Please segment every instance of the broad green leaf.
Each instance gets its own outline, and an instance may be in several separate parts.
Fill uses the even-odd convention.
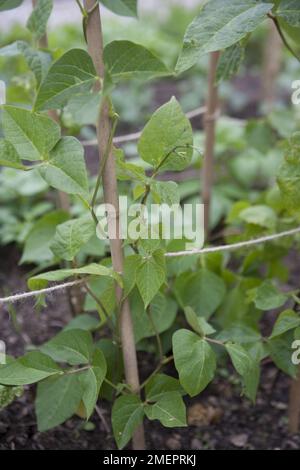
[[[280,17],[290,25],[295,27],[299,27],[300,25],[300,5],[298,0],[281,0],[279,4],[279,6],[276,12],[276,16]]]
[[[179,375],[179,381],[187,393],[191,396],[195,396],[205,389],[208,384],[213,380],[216,368],[216,358],[214,352],[206,340],[200,338],[197,334],[185,329],[180,329],[173,334],[173,350],[175,365]]]
[[[257,390],[259,382],[259,374],[260,376],[259,366],[245,348],[238,344],[232,343],[226,343],[225,347],[228,353],[237,372],[242,376],[246,395],[249,398],[254,402],[256,397]]]
[[[99,109],[101,100],[100,94],[90,92],[88,93],[84,93],[72,96],[64,110],[64,116],[69,120],[69,113],[71,116],[71,122],[75,121],[75,125],[76,124],[80,126],[89,125],[95,125],[97,121],[99,113]]]
[[[168,103],[164,105],[155,112],[144,129],[138,144],[138,149],[142,159],[160,171],[167,170],[182,170],[190,164],[193,153],[192,144],[193,146],[193,134],[191,124],[183,112],[177,100],[173,97]]]
[[[126,446],[135,431],[143,421],[144,412],[143,405],[138,396],[134,395],[125,395],[116,399],[113,406],[112,411],[112,423],[113,431],[116,442],[119,449],[121,449]]]
[[[73,329],[71,330],[65,330],[61,332],[49,341],[40,347],[41,351],[49,356],[54,360],[58,362],[65,362],[72,365],[88,364],[91,358],[93,347],[93,343],[91,333],[85,330]]]
[[[257,205],[245,209],[240,212],[239,217],[241,220],[249,224],[253,224],[269,229],[275,229],[277,217],[275,211],[270,207],[263,205]]]
[[[185,316],[188,323],[196,333],[203,337],[207,335],[213,334],[216,330],[202,317],[200,317],[196,314],[192,308],[188,306],[184,310]]]
[[[60,138],[60,126],[47,116],[40,114],[34,113],[28,110],[7,105],[3,107],[3,128],[6,139],[12,144],[21,159],[33,161],[46,159],[48,155]]]
[[[164,76],[170,74],[170,73],[164,64],[150,51],[143,46],[129,41],[121,40],[109,43],[104,50],[104,61],[106,65],[106,70],[112,80],[116,82],[123,79],[127,79],[133,77],[141,77],[144,79],[149,79],[158,76]]]
[[[3,166],[24,170],[26,167],[23,165],[19,156],[12,144],[8,141],[4,139],[0,139],[0,165]]]
[[[53,254],[49,248],[55,234],[56,226],[66,221],[69,216],[64,211],[58,210],[46,214],[35,223],[26,238],[24,249],[20,263],[37,263],[39,264],[46,261],[51,261],[53,258]]]
[[[222,54],[219,60],[217,69],[216,80],[218,84],[223,81],[231,79],[238,72],[242,62],[243,62],[245,55],[245,48],[238,43],[226,49]]]
[[[230,341],[244,344],[251,343],[256,343],[262,340],[260,333],[256,329],[252,328],[245,324],[234,324],[234,325],[223,330],[218,334],[217,339],[224,342]]]
[[[134,291],[130,298],[131,304],[131,309],[134,327],[134,335],[137,343],[144,338],[155,336],[156,332],[162,333],[170,328],[176,318],[177,306],[173,300],[165,297],[159,292],[153,299],[147,309],[145,309],[142,299],[138,292]],[[154,323],[156,331],[152,328]],[[148,317],[150,313],[151,318]]]
[[[53,0],[38,0],[36,5],[31,14],[28,20],[26,25],[30,32],[34,35],[37,40],[44,36],[46,32],[47,24],[49,18],[51,14],[53,7]]]
[[[124,261],[123,276],[123,282],[124,286],[123,293],[124,297],[127,297],[130,293],[136,284],[137,272],[142,262],[142,258],[139,254],[135,254],[133,255],[127,256]]]
[[[39,432],[43,432],[55,427],[69,419],[77,410],[81,400],[82,392],[78,376],[78,374],[67,374],[60,377],[52,377],[45,380],[38,384],[36,402],[36,411],[38,427]]]
[[[87,419],[92,415],[94,409],[98,399],[100,389],[107,372],[107,367],[105,358],[102,351],[100,349],[96,349],[93,356],[92,361],[91,368],[84,372],[80,374],[79,378],[83,391],[82,400],[86,409]]]
[[[300,177],[300,166],[299,149],[291,147],[291,148],[285,158],[285,160],[279,168],[277,176],[277,180],[285,206],[289,211],[299,213],[300,199],[299,189]]]
[[[63,373],[62,371],[50,357],[38,351],[33,351],[11,362],[6,365],[0,366],[0,384],[7,385],[25,385],[34,383],[44,379],[50,376]]]
[[[258,27],[266,17],[267,13],[272,9],[273,3],[259,3],[255,0],[232,0],[229,2],[226,0],[210,0],[202,9],[199,14],[188,27],[184,37],[183,48],[178,60],[176,67],[177,74],[190,68],[198,61],[199,57],[206,53],[226,49],[239,41]]]
[[[271,334],[270,339],[277,337],[283,334],[292,329],[294,329],[300,326],[300,317],[297,313],[290,309],[289,309],[280,313],[275,323]]]
[[[116,277],[102,277],[104,276],[93,277],[87,281],[90,289],[97,298],[101,300],[101,304],[102,304],[105,310],[109,315],[113,313],[116,306],[115,283],[115,279],[121,284],[121,279],[118,274]],[[104,313],[99,305],[92,296],[88,293],[85,303],[84,308],[85,311],[96,311],[100,314],[100,318],[105,319]]]
[[[269,310],[281,307],[283,305],[286,303],[288,297],[277,289],[271,281],[265,280],[254,292],[254,296],[253,300],[257,308],[263,310]]]
[[[163,204],[164,203],[169,205],[178,204],[180,203],[180,198],[179,189],[177,183],[170,181],[154,181],[151,185],[151,193],[155,203]]]
[[[290,331],[286,333],[287,334],[272,338],[267,341],[266,345],[269,353],[276,366],[290,376],[294,378],[297,376],[297,366],[292,363],[292,355],[293,351],[291,347],[294,338]]]
[[[95,224],[91,217],[84,216],[77,219],[68,221],[57,226],[55,236],[50,246],[53,253],[59,258],[72,261],[79,252],[83,245],[89,241],[96,231]]]
[[[13,9],[21,5],[23,1],[24,0],[0,0],[0,11],[8,10]]]
[[[88,182],[87,173],[84,156],[84,150],[80,142],[75,137],[63,137],[51,151],[49,157],[39,169],[41,175],[50,186],[70,194],[78,194],[88,199]]]
[[[97,330],[100,326],[100,322],[99,319],[98,319],[93,316],[89,314],[80,314],[72,319],[64,328],[64,331],[75,329],[79,329],[89,331],[93,331]]]
[[[24,41],[17,41],[1,48],[0,49],[0,56],[6,57],[10,57],[14,56],[23,55],[27,64],[30,69],[34,74],[38,85],[39,85],[46,75],[50,66],[51,62],[51,57],[50,53],[42,51],[37,50],[32,47]]]
[[[175,283],[175,293],[182,307],[189,306],[201,317],[207,319],[214,313],[221,303],[226,292],[226,287],[224,281],[214,273],[206,269],[202,269],[198,272],[184,275],[178,277]]]
[[[93,263],[92,264],[79,268],[68,269],[64,269],[56,270],[40,274],[36,276],[32,277],[28,280],[28,285],[30,289],[41,289],[47,287],[48,282],[62,281],[70,277],[77,276],[82,276],[86,275],[95,276],[106,276],[114,279],[120,283],[121,281],[120,276],[111,269],[99,264]]]
[[[177,392],[168,392],[163,395],[153,404],[147,404],[145,407],[145,413],[149,420],[153,420],[158,419],[164,427],[183,427],[187,425],[186,418],[186,409],[181,394]]]
[[[145,256],[141,264],[138,268],[136,274],[136,283],[142,298],[144,302],[146,308],[157,293],[164,282],[165,282],[166,278],[165,260],[163,250],[158,250],[151,255]]]
[[[124,16],[129,16],[136,17],[137,15],[137,0],[100,0],[101,3],[113,12],[119,15]]]
[[[146,397],[148,401],[154,401],[158,400],[163,397],[166,393],[173,392],[182,393],[182,389],[180,385],[178,380],[172,377],[165,374],[160,373],[153,376],[146,385],[145,389]]]
[[[35,110],[44,110],[60,108],[67,104],[68,100],[74,95],[89,91],[92,87],[96,80],[96,72],[91,58],[87,52],[81,49],[72,49],[66,53],[51,66],[47,75],[43,81],[37,95],[35,106]]]
[[[116,385],[122,381],[124,370],[123,363],[123,359],[120,347],[117,343],[111,340],[107,339],[102,339],[96,343],[96,347],[100,349],[104,354],[107,365],[107,371],[106,378],[112,383]],[[115,393],[115,390],[108,383],[104,382],[101,388],[100,392],[100,396],[108,400],[112,401]]]

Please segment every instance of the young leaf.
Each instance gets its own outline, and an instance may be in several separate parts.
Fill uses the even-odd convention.
[[[32,290],[45,288],[48,284],[48,282],[62,281],[70,277],[78,275],[102,276],[106,276],[115,280],[121,284],[121,280],[119,274],[115,273],[112,269],[102,265],[94,263],[80,268],[55,270],[32,277],[28,281],[28,287]]]
[[[181,396],[178,392],[168,392],[163,395],[153,404],[147,404],[145,407],[145,413],[149,420],[153,420],[158,419],[164,427],[183,427],[187,425],[186,420],[186,410],[185,405]]]
[[[228,80],[234,76],[238,71],[242,62],[243,62],[245,55],[245,48],[238,43],[226,49],[222,54],[219,60],[218,65],[216,77],[216,81],[219,85],[223,81]]]
[[[181,384],[185,390],[190,396],[194,396],[204,390],[208,384],[214,377],[216,366],[216,358],[214,352],[206,340],[200,338],[197,334],[185,329],[180,329],[173,334],[173,349],[175,365],[179,375],[179,379]]]
[[[138,268],[136,274],[136,283],[146,308],[157,293],[162,285],[166,279],[166,274],[164,253],[160,250],[158,250],[151,255],[146,256],[142,263]]]
[[[4,139],[0,139],[0,165],[12,168],[23,170],[27,168],[23,165],[19,156],[12,144],[8,141]]]
[[[288,309],[280,313],[274,325],[270,338],[271,339],[281,335],[292,329],[294,329],[300,326],[300,316],[292,310]]]
[[[207,335],[213,334],[216,330],[205,320],[205,318],[198,316],[191,307],[187,306],[189,307],[184,308],[184,311],[186,319],[188,323],[194,331],[203,337]]]
[[[83,372],[79,376],[79,380],[83,391],[82,400],[86,409],[87,420],[92,414],[98,399],[100,389],[107,372],[107,367],[105,357],[100,349],[96,349],[93,356],[92,361],[91,368]]]
[[[133,77],[141,77],[144,79],[149,79],[158,76],[164,76],[170,73],[164,64],[150,51],[141,45],[129,41],[121,40],[109,43],[104,50],[104,59],[106,66],[106,70],[115,82],[123,79],[127,79]]]
[[[272,9],[273,3],[259,3],[255,0],[242,1],[240,0],[232,0],[229,2],[225,0],[210,0],[202,9],[199,14],[188,27],[184,37],[183,48],[178,60],[176,67],[176,72],[181,73],[193,66],[197,61],[201,55],[211,52],[226,49],[239,41],[249,33],[255,30],[266,17],[267,13]]]
[[[254,292],[254,301],[255,305],[258,309],[265,310],[269,310],[281,307],[287,300],[288,296],[282,293],[275,287],[271,281],[265,280]]]
[[[77,410],[81,400],[82,394],[81,386],[80,386],[78,374],[68,374],[58,377],[51,377],[39,383],[37,388],[36,407],[36,411],[38,426],[38,430],[42,432],[46,431],[64,422],[72,416]]]
[[[136,17],[137,15],[137,0],[100,0],[101,3],[113,12],[119,15],[124,16],[129,16]]]
[[[40,114],[34,113],[28,110],[7,105],[3,107],[3,128],[6,139],[12,144],[21,159],[33,161],[45,159],[60,138],[60,126],[47,116]]]
[[[88,199],[88,182],[87,173],[84,156],[84,149],[78,140],[73,137],[63,137],[51,151],[49,157],[39,169],[40,174],[50,186],[70,194],[78,194]]]
[[[57,210],[48,213],[39,219],[33,226],[26,237],[24,249],[20,263],[39,263],[53,260],[53,254],[49,248],[55,234],[56,226],[66,221],[68,217],[67,213],[61,210]]]
[[[24,0],[0,0],[0,11],[8,10],[13,9],[21,5],[23,1]]]
[[[168,169],[177,171],[182,170],[190,164],[193,153],[192,147],[193,143],[193,135],[191,125],[189,121],[183,112],[177,100],[173,97],[168,103],[164,105],[155,112],[144,129],[138,144],[138,149],[142,159],[160,171]]]
[[[65,362],[72,365],[88,364],[91,358],[93,347],[92,337],[90,332],[83,330],[73,329],[65,331],[67,330],[61,332],[49,341],[40,347],[41,351],[49,356],[54,360],[58,362]]]
[[[156,401],[162,398],[166,393],[173,392],[182,393],[182,389],[180,385],[178,380],[170,376],[163,374],[155,374],[149,381],[146,385],[145,389],[147,401],[152,401],[150,402]]]
[[[38,1],[29,18],[27,22],[27,27],[35,37],[38,41],[46,32],[47,23],[52,11],[53,7],[53,0],[38,0]]]
[[[124,448],[131,438],[134,432],[143,421],[144,412],[143,405],[139,398],[135,395],[125,395],[116,399],[113,406],[112,411],[112,424],[114,436],[117,443],[119,449]]]
[[[62,371],[50,357],[38,351],[33,351],[11,362],[6,365],[0,366],[0,384],[7,385],[25,385],[34,383],[53,375],[62,374]]]
[[[295,27],[299,27],[300,25],[300,6],[298,0],[281,0],[278,8],[276,11],[276,16],[277,16],[285,21],[291,26]]]
[[[214,311],[218,308],[222,301],[226,292],[226,287],[224,281],[214,273],[206,269],[202,269],[198,272],[178,277],[175,283],[175,293],[182,307],[189,306],[201,317],[208,319]]]
[[[72,49],[66,53],[52,65],[46,77],[43,81],[37,95],[35,106],[35,110],[44,110],[60,108],[64,106],[73,95],[89,91],[92,87],[96,80],[96,72],[91,58],[87,52],[81,49]]]
[[[57,226],[55,236],[50,246],[53,253],[58,257],[65,260],[72,261],[79,252],[84,244],[88,242],[95,233],[95,224],[91,217],[82,216],[79,219],[68,221]]]

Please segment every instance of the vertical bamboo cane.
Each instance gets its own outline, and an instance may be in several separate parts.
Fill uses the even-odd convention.
[[[140,387],[137,360],[130,307],[127,299],[121,304],[120,313],[120,330],[125,371],[126,380],[133,392],[139,393]],[[104,75],[103,48],[102,26],[100,12],[100,8],[95,8],[89,15],[86,30],[86,34],[89,52],[92,58],[98,75],[103,79]],[[118,233],[120,224],[119,215],[119,205],[115,163],[112,151],[110,151],[103,173],[103,186],[105,203],[110,204],[115,207],[116,217],[115,225]],[[108,143],[111,130],[111,122],[109,114],[109,103],[106,98],[104,103],[102,103],[101,112],[97,125],[97,134],[99,154],[100,158],[104,155]],[[112,262],[114,269],[118,272],[123,272],[123,256],[122,239],[110,239]],[[145,448],[144,431],[142,425],[135,433],[133,437],[133,449],[138,450]],[[84,0],[85,10],[91,10],[95,4],[95,0]],[[122,293],[120,287],[116,286],[116,296],[119,303],[121,301]]]
[[[208,89],[206,107],[206,111],[204,119],[205,141],[205,147],[203,169],[202,176],[203,180],[202,201],[204,205],[204,221],[206,238],[209,234],[209,226],[211,203],[211,198],[213,178],[213,166],[215,142],[215,133],[218,103],[218,89],[215,83],[217,67],[219,56],[219,51],[210,53],[208,80]]]
[[[274,23],[270,21],[264,53],[262,77],[262,100],[266,113],[269,113],[272,109],[276,100],[276,96],[277,92],[276,87],[277,83],[276,83],[282,63],[282,52],[283,44],[279,34]]]
[[[289,433],[295,434],[299,432],[300,418],[300,367],[298,370],[298,375],[297,379],[293,380],[290,386],[289,401],[289,410],[288,414],[289,418]]]

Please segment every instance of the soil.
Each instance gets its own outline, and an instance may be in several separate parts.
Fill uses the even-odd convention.
[[[287,408],[289,385],[289,379],[275,368],[271,362],[262,367],[262,382],[255,407],[246,399],[240,396],[240,387],[232,370],[226,379],[221,370],[218,376],[199,398],[186,401],[190,426],[188,428],[168,429],[162,427],[159,422],[145,422],[148,449],[169,449],[173,450],[200,449],[300,449],[300,435],[290,436],[287,429]],[[37,450],[49,449],[74,450],[86,449],[105,450],[115,449],[110,423],[110,404],[106,402],[99,403],[102,414],[102,420],[96,413],[91,420],[94,426],[93,430],[86,430],[84,421],[75,417],[53,430],[43,433],[37,432],[34,404],[35,386],[25,388],[24,394],[9,406],[0,412],[0,450],[12,450],[16,449]],[[71,315],[66,293],[62,293],[52,298],[48,297],[47,307],[39,314],[35,313],[32,301],[28,300],[15,305],[19,327],[17,332],[5,306],[1,312],[1,338],[6,342],[8,355],[20,355],[29,344],[39,345],[54,335],[71,319]],[[12,292],[18,292],[25,289],[26,270],[18,266],[19,254],[15,245],[0,250],[1,267],[0,272],[1,291],[4,286]],[[293,279],[297,280],[296,272],[299,262],[293,253],[288,259]],[[149,374],[149,358],[142,352],[139,359],[143,373]],[[170,365],[167,374],[176,375],[176,371]],[[107,432],[105,423],[111,431]]]

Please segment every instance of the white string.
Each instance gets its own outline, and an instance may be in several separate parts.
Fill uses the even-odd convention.
[[[182,251],[165,253],[165,257],[173,257],[212,253],[229,251],[230,250],[237,250],[241,248],[264,243],[285,237],[294,235],[300,232],[300,227],[297,228],[258,238],[227,245],[223,245],[187,251]],[[42,294],[47,294],[56,291],[65,289],[85,282],[87,281],[82,279],[53,286],[39,290],[16,294],[8,297],[0,298],[0,305],[6,303],[14,303],[18,301],[36,296]]]
[[[114,137],[113,142],[115,144],[119,144],[138,140],[141,136],[142,132],[140,131],[138,132],[137,132],[126,135]],[[206,107],[200,107],[193,110],[191,111],[186,113],[187,118],[190,119],[201,115],[205,113],[206,109]],[[84,147],[94,146],[98,145],[98,143],[97,139],[93,139],[91,140],[83,141],[81,142]]]

